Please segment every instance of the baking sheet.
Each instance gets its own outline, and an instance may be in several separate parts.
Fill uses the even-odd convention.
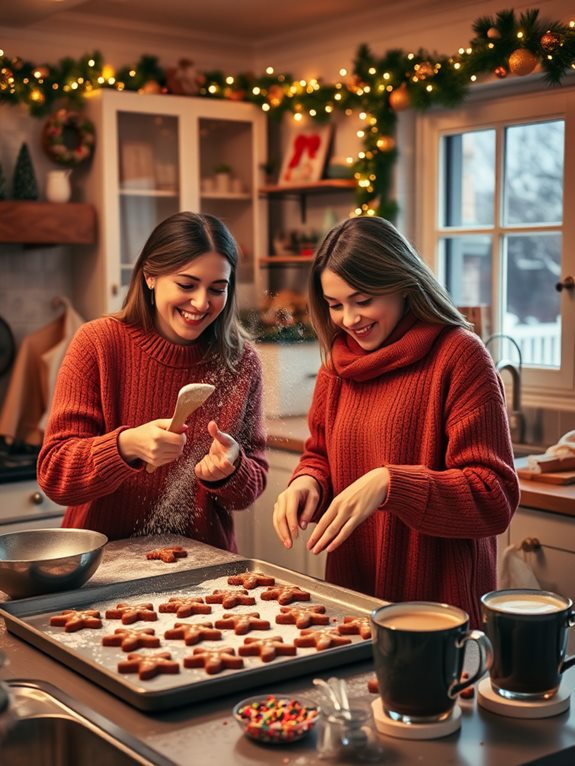
[[[202,669],[181,669],[178,675],[160,675],[147,681],[140,681],[137,674],[119,674],[116,664],[128,656],[120,647],[102,647],[102,637],[113,633],[118,627],[153,628],[161,640],[160,648],[135,650],[143,654],[170,651],[173,659],[180,661],[197,647],[215,648],[227,646],[240,647],[246,637],[282,636],[285,643],[289,643],[301,633],[295,625],[277,625],[274,619],[281,609],[277,601],[263,601],[258,596],[266,587],[257,587],[248,592],[256,598],[256,604],[225,609],[219,604],[212,604],[212,614],[180,618],[173,613],[158,613],[158,605],[174,595],[205,596],[217,589],[234,589],[227,582],[227,576],[248,571],[257,571],[275,577],[277,585],[297,586],[311,593],[310,602],[295,602],[289,606],[324,604],[332,626],[343,621],[344,616],[367,616],[381,601],[257,559],[245,559],[218,565],[152,577],[4,603],[0,607],[0,611],[6,622],[8,630],[141,710],[148,711],[164,710],[263,685],[273,686],[275,682],[305,674],[317,674],[327,669],[369,658],[372,654],[371,641],[350,635],[351,644],[319,651],[314,648],[299,648],[295,657],[279,657],[265,664],[259,657],[245,657],[243,670],[229,670],[210,676]],[[255,612],[271,622],[271,629],[236,636],[233,630],[224,630],[221,641],[206,641],[187,647],[184,642],[164,639],[164,632],[176,622],[213,622],[226,613]],[[104,628],[95,630],[85,629],[72,634],[49,624],[50,617],[66,609],[99,609],[102,613],[121,602],[138,603],[152,601],[159,620],[152,622],[139,621],[124,627],[121,621],[102,618]],[[330,626],[317,626],[318,631]]]

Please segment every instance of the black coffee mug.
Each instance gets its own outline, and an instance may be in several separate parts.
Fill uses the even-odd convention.
[[[481,598],[484,627],[493,647],[494,658],[490,673],[491,684],[494,691],[505,698],[525,701],[552,698],[559,689],[562,673],[575,664],[575,656],[566,657],[568,634],[569,628],[575,625],[575,616],[572,599],[552,592],[533,589],[506,589],[487,593]]]
[[[484,674],[491,664],[491,644],[483,632],[469,629],[469,618],[466,612],[448,604],[432,602],[400,602],[380,607],[372,611],[371,618],[373,626],[372,638],[374,662],[384,713],[392,719],[406,723],[422,723],[444,720],[451,714],[458,694]],[[476,673],[465,680],[461,680],[466,644],[469,640],[475,642],[479,650],[479,666]]]

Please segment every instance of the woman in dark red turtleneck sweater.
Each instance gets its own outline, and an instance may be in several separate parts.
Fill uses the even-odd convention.
[[[466,610],[475,626],[480,625],[480,596],[496,587],[496,535],[505,530],[518,503],[519,492],[501,382],[485,347],[412,247],[389,222],[375,216],[347,219],[328,233],[316,253],[310,278],[310,311],[325,361],[320,370],[309,415],[310,437],[288,488],[279,496],[274,511],[274,527],[286,547],[291,548],[298,529],[317,522],[307,544],[314,554],[327,549],[327,580],[389,601],[423,600],[448,602]]]

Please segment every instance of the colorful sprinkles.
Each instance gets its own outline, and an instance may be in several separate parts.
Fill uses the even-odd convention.
[[[244,728],[246,734],[251,737],[260,741],[274,743],[286,743],[297,740],[312,728],[319,713],[318,708],[312,704],[307,704],[289,697],[280,697],[270,694],[265,696],[255,698],[238,703],[234,711],[235,718]]]

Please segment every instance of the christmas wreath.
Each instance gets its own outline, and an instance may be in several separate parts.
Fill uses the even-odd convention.
[[[93,123],[79,112],[61,108],[48,117],[44,125],[42,137],[42,143],[44,150],[50,159],[59,164],[67,166],[74,166],[89,159],[93,155],[95,140],[95,131]]]

